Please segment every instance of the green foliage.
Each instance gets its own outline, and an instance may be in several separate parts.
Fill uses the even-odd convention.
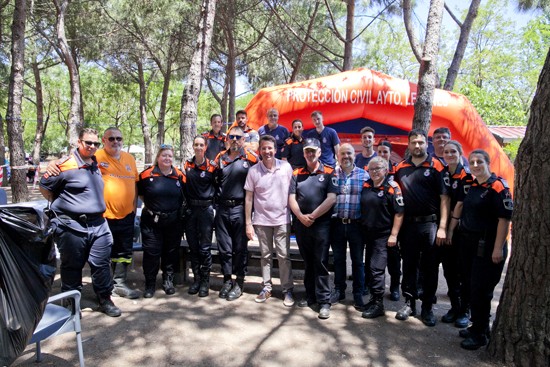
[[[516,157],[522,140],[518,139],[504,146],[503,149],[504,151],[513,163]]]

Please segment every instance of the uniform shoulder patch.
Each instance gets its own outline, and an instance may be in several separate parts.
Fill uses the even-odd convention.
[[[395,189],[395,188],[399,188],[399,186],[395,181],[391,180],[392,181],[388,181],[388,184]]]

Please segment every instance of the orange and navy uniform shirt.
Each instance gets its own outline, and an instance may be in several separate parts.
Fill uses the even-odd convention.
[[[233,160],[230,159],[229,150],[226,150],[219,153],[215,160],[217,166],[215,174],[216,178],[217,191],[216,198],[221,201],[226,200],[244,201],[245,195],[244,185],[245,183],[249,168],[258,162],[259,158],[255,153],[250,150],[242,147],[238,156]]]
[[[449,168],[447,165],[445,168],[446,177],[445,178],[446,182],[449,187],[449,194],[451,201],[450,210],[453,211],[458,201],[459,202],[463,202],[466,195],[473,182],[473,178],[468,168],[459,163],[454,173],[449,172]]]
[[[183,202],[184,188],[184,176],[182,171],[173,166],[171,173],[167,175],[163,175],[158,166],[154,165],[146,169],[139,174],[139,179],[137,185],[138,191],[138,195],[143,197],[144,206],[153,212],[164,213],[171,213],[179,210]]]
[[[513,200],[507,183],[503,178],[495,176],[494,172],[484,184],[474,180],[464,199],[464,202],[460,224],[461,228],[469,232],[473,232],[482,234],[489,245],[494,245],[499,218],[511,220],[513,212]]]
[[[436,214],[439,218],[440,210],[440,195],[449,195],[449,187],[445,182],[444,165],[437,159],[428,154],[426,159],[417,166],[412,161],[412,157],[407,158],[397,165],[394,179],[399,185],[402,191],[405,205],[405,217],[426,216]]]
[[[100,215],[105,211],[106,207],[103,195],[104,184],[101,173],[97,164],[97,160],[93,156],[91,164],[84,162],[77,149],[66,158],[57,163],[60,173],[58,176],[49,176],[46,172],[40,181],[40,186],[53,193],[53,200],[50,208],[57,213],[74,214],[80,215],[81,214]]]
[[[314,172],[310,172],[306,167],[299,168],[294,170],[289,190],[289,194],[295,194],[300,211],[304,214],[310,214],[326,199],[329,193],[339,194],[338,180],[334,173],[334,169],[319,163],[319,167]],[[332,210],[330,210],[315,220],[318,222],[324,220],[329,220],[332,214]]]
[[[283,147],[281,153],[282,158],[285,158],[291,165],[293,169],[295,169],[306,166],[306,162],[303,151],[304,137],[297,138],[293,133],[288,139],[286,139]]]
[[[390,233],[393,226],[395,214],[404,213],[404,202],[400,187],[395,181],[391,180],[387,176],[380,186],[375,186],[372,179],[367,180],[363,185],[361,193],[361,223],[367,231],[371,231],[385,233]]]
[[[101,149],[96,152],[95,156],[104,181],[104,197],[106,205],[106,210],[103,217],[110,219],[122,219],[134,211],[135,201],[137,193],[136,188],[136,183],[138,179],[138,173],[135,160],[132,155],[126,152],[121,152],[119,160],[111,156],[103,149]]]
[[[215,172],[217,165],[214,160],[210,160],[205,157],[205,161],[200,165],[195,163],[195,158],[193,157],[185,162],[184,168],[185,180],[185,186],[186,198],[192,200],[213,200],[215,193]]]
[[[216,136],[212,130],[209,131],[202,134],[202,135],[206,140],[206,151],[205,155],[208,160],[214,160],[217,155],[218,154],[225,149],[226,134],[221,132]]]

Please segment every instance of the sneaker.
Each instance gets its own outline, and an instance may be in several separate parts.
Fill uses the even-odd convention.
[[[407,303],[397,312],[395,318],[399,320],[404,321],[408,319],[410,315],[411,316],[415,316],[416,315],[416,311]]]
[[[112,301],[110,297],[106,298],[101,298],[99,302],[99,306],[98,311],[99,311],[111,317],[117,317],[121,316],[121,311]]]
[[[219,298],[223,298],[226,299],[229,293],[233,286],[233,284],[231,280],[227,280],[229,281],[225,281],[219,293]]]
[[[227,300],[230,301],[232,301],[238,299],[242,294],[242,290],[241,286],[237,283],[235,283],[235,284],[231,290],[229,292],[227,296]]]
[[[257,303],[262,303],[266,302],[267,299],[271,297],[271,291],[265,288],[256,296],[255,301]]]
[[[329,304],[322,304],[319,311],[318,316],[319,319],[328,319],[330,316],[330,311],[331,305]]]
[[[290,291],[285,292],[284,296],[283,305],[287,307],[291,307],[293,306],[295,302],[293,296],[292,291],[288,290]],[[307,304],[307,301],[306,302]]]

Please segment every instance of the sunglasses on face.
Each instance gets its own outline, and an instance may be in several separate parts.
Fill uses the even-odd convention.
[[[124,139],[121,137],[109,137],[108,140],[110,142],[114,142],[116,140],[118,142],[120,142]]]
[[[95,148],[99,148],[101,144],[101,142],[85,141],[80,140],[87,146],[90,147],[94,146]]]
[[[235,135],[229,134],[231,135],[228,135],[229,140],[233,140],[236,139],[238,140],[242,138],[242,135]]]

